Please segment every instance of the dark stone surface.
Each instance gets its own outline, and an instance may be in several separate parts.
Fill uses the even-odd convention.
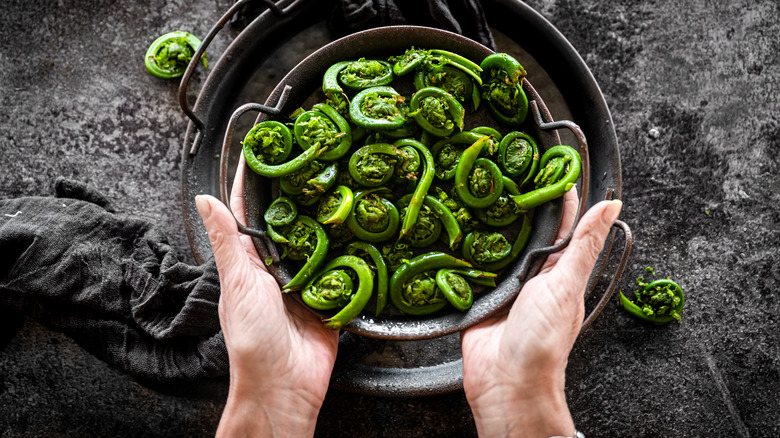
[[[623,168],[624,220],[632,226],[636,241],[620,288],[629,292],[647,265],[679,282],[688,295],[682,324],[659,328],[637,322],[612,303],[577,343],[570,358],[567,393],[576,423],[589,436],[771,436],[779,434],[780,350],[778,289],[780,266],[778,155],[780,148],[780,8],[776,1],[706,2],[587,0],[529,1],[567,37],[589,65],[610,106],[617,131]],[[161,81],[145,74],[141,57],[154,37],[178,28],[203,36],[230,4],[227,0],[120,3],[109,1],[62,0],[55,2],[5,0],[0,18],[0,147],[0,197],[51,195],[56,176],[74,177],[104,191],[120,211],[131,212],[159,224],[185,260],[191,260],[179,203],[180,153],[187,121],[176,103],[177,83]],[[46,330],[34,322],[0,312],[0,436],[210,436],[215,430],[224,401],[224,383],[190,383],[173,386],[142,384],[108,367],[63,336]],[[416,399],[387,399],[330,391],[320,416],[317,436],[474,436],[474,428],[463,393]],[[238,30],[229,25],[210,47],[209,54],[216,60]]]

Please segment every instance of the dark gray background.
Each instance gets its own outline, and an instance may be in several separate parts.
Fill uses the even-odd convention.
[[[734,2],[677,1],[547,0],[528,2],[559,29],[582,55],[603,91],[615,122],[623,167],[623,220],[631,225],[637,240],[619,288],[629,292],[647,264],[678,281],[686,291],[687,302],[682,324],[659,328],[637,322],[612,303],[573,348],[567,378],[567,393],[576,424],[589,436],[771,436],[779,433],[780,356],[777,291],[780,266],[778,212],[778,154],[780,150],[780,7],[775,0]],[[177,85],[146,75],[141,57],[157,35],[179,28],[203,36],[232,2],[222,0],[124,2],[71,0],[43,1],[5,0],[0,21],[0,197],[50,195],[57,176],[77,178],[106,193],[120,211],[133,213],[159,225],[178,249],[182,259],[192,261],[182,222],[179,195],[180,154],[187,120],[177,105]],[[224,401],[224,386],[191,387],[175,393],[139,383],[90,356],[69,339],[24,319],[20,327],[10,315],[0,315],[0,436],[210,436],[215,431]],[[419,399],[384,399],[330,391],[320,416],[317,436],[473,436],[474,428],[463,393]],[[208,52],[215,61],[240,28],[229,25]]]

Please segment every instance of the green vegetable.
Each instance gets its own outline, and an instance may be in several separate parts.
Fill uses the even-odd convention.
[[[416,120],[420,127],[434,136],[443,137],[450,135],[455,129],[462,130],[464,123],[465,111],[460,103],[450,94],[441,88],[433,87],[427,87],[416,91],[411,100],[410,105],[410,115]]]
[[[405,314],[414,315],[426,315],[437,311],[446,306],[448,302],[436,284],[435,275],[438,270],[444,268],[471,268],[470,264],[465,261],[441,252],[430,252],[416,257],[398,268],[390,279],[390,298],[395,307]]]
[[[312,110],[300,113],[295,120],[293,131],[298,144],[305,150],[311,149],[317,143],[322,150],[319,158],[324,161],[333,161],[339,159],[347,153],[352,143],[351,129],[347,121],[330,105],[323,103],[313,105]]]
[[[284,293],[302,288],[317,271],[324,261],[328,251],[328,238],[320,224],[310,217],[299,214],[297,219],[282,233],[288,241],[284,246],[283,256],[295,260],[306,260],[305,264],[291,280],[281,289]]]
[[[367,88],[357,93],[353,98],[349,107],[349,113],[353,123],[359,126],[370,129],[376,129],[389,130],[401,128],[404,124],[406,119],[403,113],[402,106],[405,99],[391,87],[381,86]]]
[[[463,311],[468,310],[472,305],[474,296],[472,287],[464,276],[472,277],[472,280],[477,283],[495,287],[495,282],[496,274],[488,272],[471,269],[439,269],[436,274],[436,283],[444,296],[456,309]]]
[[[544,203],[562,196],[567,191],[573,188],[575,183],[581,172],[581,159],[578,152],[568,145],[557,145],[547,150],[542,157],[540,163],[541,168],[534,181],[536,186],[535,190],[519,195],[511,195],[512,199],[524,212]]]
[[[294,221],[297,216],[297,206],[289,197],[279,197],[271,203],[264,214],[264,219],[268,225],[277,226],[281,226],[288,225]]]
[[[681,315],[685,302],[685,298],[681,287],[670,279],[661,279],[646,283],[643,278],[639,276],[637,283],[640,289],[634,292],[634,302],[630,301],[620,290],[618,299],[625,310],[637,318],[660,325],[675,321],[681,321]],[[651,267],[647,270],[654,275]]]
[[[313,162],[320,154],[320,144],[305,151],[292,160],[282,163],[290,154],[292,147],[292,134],[287,126],[275,121],[264,121],[254,126],[247,134],[242,143],[243,155],[248,166],[256,173],[262,176],[273,178],[280,177],[299,170]]]
[[[388,296],[388,286],[389,278],[387,265],[380,251],[374,246],[366,242],[354,242],[345,247],[345,253],[349,255],[358,255],[365,259],[370,259],[372,269],[376,270],[376,310],[375,314],[378,316],[386,305]]]
[[[373,276],[367,263],[359,257],[348,255],[344,255],[335,258],[327,263],[322,270],[324,274],[309,281],[301,294],[304,302],[315,308],[326,310],[339,307],[344,307],[333,316],[323,320],[325,328],[339,330],[357,316],[369,301],[373,290]],[[358,279],[358,288],[353,294],[353,285],[348,273],[337,268],[346,268],[355,272]]]
[[[201,43],[198,38],[189,33],[180,31],[175,31],[163,35],[156,39],[150,46],[146,52],[144,62],[148,72],[157,77],[163,79],[170,79],[182,76]],[[205,68],[208,68],[208,63],[206,59],[206,54],[204,53],[201,60]]]
[[[484,208],[489,206],[497,200],[503,191],[503,178],[500,170],[494,162],[485,158],[477,158],[484,146],[489,140],[489,136],[484,136],[464,151],[457,166],[455,174],[455,187],[459,197],[467,206],[477,208]]]
[[[520,195],[519,189],[514,181],[504,175],[503,180],[503,191],[494,203],[485,208],[478,208],[474,209],[475,216],[483,223],[492,227],[505,227],[515,222],[520,216],[519,209],[510,197],[512,195]]]
[[[504,136],[499,145],[498,163],[505,175],[514,178],[518,178],[523,176],[520,186],[523,186],[536,175],[538,169],[540,157],[538,147],[534,139],[529,135],[523,132],[513,131]]]
[[[332,225],[337,225],[345,222],[352,209],[354,198],[352,190],[348,187],[341,185],[334,188],[333,192],[325,195],[320,201],[317,211],[317,221],[323,224]]]
[[[482,94],[495,118],[501,123],[508,126],[517,126],[525,120],[528,110],[528,100],[522,88],[522,80],[527,73],[515,58],[505,53],[496,53],[488,56],[480,64],[483,70],[481,74],[482,78]]]
[[[381,196],[380,193],[390,193],[387,188],[376,188],[356,192],[354,200],[352,212],[348,217],[346,222],[353,234],[359,239],[370,242],[380,242],[388,240],[397,232],[400,221],[400,215],[394,204],[389,200]]]

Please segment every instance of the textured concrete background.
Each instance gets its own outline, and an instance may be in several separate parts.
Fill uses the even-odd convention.
[[[780,148],[780,7],[775,0],[728,2],[693,0],[681,7],[676,1],[534,0],[528,3],[553,22],[583,56],[601,87],[615,120],[623,168],[624,220],[631,225],[637,239],[620,287],[629,292],[646,265],[680,282],[688,296],[682,324],[659,328],[638,323],[611,302],[597,322],[576,344],[570,360],[567,393],[576,423],[589,436],[776,436],[780,431],[777,395],[780,391],[780,305],[777,299],[780,258],[778,155]],[[180,151],[187,122],[176,101],[177,85],[146,75],[141,56],[155,36],[179,28],[203,35],[232,2],[223,0],[121,2],[72,0],[4,0],[0,22],[0,197],[50,195],[56,176],[74,177],[97,187],[113,199],[117,208],[155,222],[166,232],[184,260],[191,260],[179,204]],[[173,393],[141,384],[92,357],[67,338],[0,310],[0,436],[210,436],[215,430],[224,401],[224,385],[202,390],[196,383]],[[474,428],[463,393],[420,399],[383,399],[331,391],[319,418],[318,436],[473,436]],[[208,51],[215,60],[239,30],[229,26]]]

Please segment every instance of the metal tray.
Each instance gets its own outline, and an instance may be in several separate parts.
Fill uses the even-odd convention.
[[[187,83],[191,72],[185,75],[180,92],[183,110],[193,119],[186,133],[182,163],[182,206],[187,231],[196,260],[200,263],[212,255],[208,240],[194,205],[194,196],[201,193],[219,194],[218,156],[230,114],[246,101],[264,101],[266,94],[256,94],[258,89],[275,85],[279,79],[269,76],[266,63],[284,59],[292,66],[306,55],[329,41],[321,19],[330,2],[283,1],[263,13],[236,38],[213,68],[198,96],[195,106],[190,110],[187,100]],[[499,50],[514,54],[530,72],[530,78],[556,118],[569,118],[576,121],[591,144],[590,190],[585,200],[587,207],[607,197],[619,198],[621,187],[620,164],[616,137],[609,112],[596,83],[579,55],[552,25],[523,3],[514,1],[484,2],[489,23],[494,27]],[[414,396],[452,392],[462,388],[462,366],[457,333],[427,340],[407,341],[368,338],[345,332],[341,337],[337,361],[332,380],[332,387],[359,393],[389,396]],[[598,311],[612,291],[608,289],[597,306]],[[225,15],[219,29],[241,2]],[[588,326],[599,312],[595,312],[584,325]]]

